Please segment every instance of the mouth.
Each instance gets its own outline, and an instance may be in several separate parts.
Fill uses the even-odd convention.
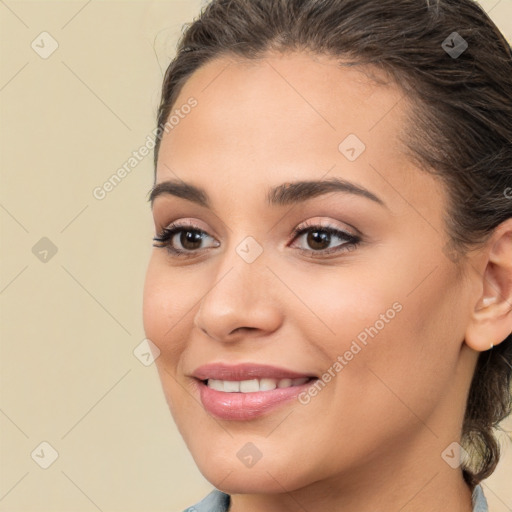
[[[289,403],[318,379],[316,376],[276,367],[246,363],[233,366],[218,363],[202,366],[194,371],[192,375],[196,381],[201,402],[205,410],[212,415],[220,419],[231,420],[250,420],[266,414],[280,406]]]

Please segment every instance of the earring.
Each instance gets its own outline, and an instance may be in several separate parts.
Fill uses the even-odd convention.
[[[491,350],[494,346],[492,342],[490,344],[490,348]]]

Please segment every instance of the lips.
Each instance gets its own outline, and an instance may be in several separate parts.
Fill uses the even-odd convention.
[[[206,411],[220,419],[233,420],[248,420],[258,417],[295,398],[310,385],[316,376],[278,367],[248,363],[233,365],[217,363],[202,366],[196,369],[192,375],[196,380],[201,401]]]

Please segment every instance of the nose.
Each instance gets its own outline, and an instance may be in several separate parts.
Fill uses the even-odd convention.
[[[265,336],[279,328],[282,321],[282,313],[277,295],[277,280],[273,273],[267,268],[263,256],[251,263],[246,263],[234,250],[232,256],[225,259],[220,267],[213,277],[208,292],[203,296],[198,310],[194,318],[194,324],[211,339],[221,342],[234,342],[242,338]]]

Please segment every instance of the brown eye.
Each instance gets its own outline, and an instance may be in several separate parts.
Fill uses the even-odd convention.
[[[307,238],[307,242],[308,246],[315,250],[322,250],[327,249],[329,245],[331,240],[331,234],[326,232],[325,230],[316,230],[314,231],[309,231]]]
[[[330,226],[310,226],[302,228],[297,228],[294,233],[294,240],[304,237],[306,248],[299,248],[299,250],[308,254],[315,255],[329,254],[337,252],[342,252],[356,247],[361,241],[360,237],[348,233]],[[328,247],[337,239],[342,242],[333,247]]]
[[[179,239],[180,243],[185,250],[189,250],[191,251],[199,249],[203,238],[201,232],[193,230],[182,230]]]
[[[172,225],[163,229],[160,234],[154,238],[155,247],[166,248],[171,255],[178,256],[194,256],[200,251],[207,249],[201,247],[202,242],[211,237],[204,231],[192,225]],[[218,245],[213,246],[218,248]]]

